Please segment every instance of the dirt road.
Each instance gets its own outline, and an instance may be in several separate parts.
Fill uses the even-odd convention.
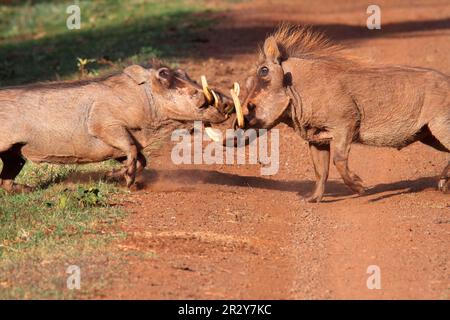
[[[381,298],[425,298],[450,299],[450,196],[436,192],[436,178],[450,157],[423,145],[415,144],[400,151],[355,145],[352,150],[350,164],[370,188],[366,196],[359,197],[350,193],[333,167],[324,203],[308,205],[300,198],[312,190],[314,177],[306,144],[289,128],[280,125],[280,170],[276,176],[260,176],[260,165],[174,165],[169,157],[173,145],[168,145],[150,160],[150,168],[146,174],[147,188],[127,197],[125,207],[131,213],[121,227],[129,236],[116,245],[118,250],[146,253],[146,259],[129,257],[126,272],[118,274],[113,280],[113,287],[100,295],[107,298],[157,298],[254,299]],[[367,4],[363,1],[326,1],[259,1],[231,4],[228,10],[217,14],[217,21],[197,44],[199,55],[182,63],[195,76],[206,73],[211,82],[227,88],[235,79],[243,83],[245,72],[254,62],[257,43],[282,20],[318,25],[335,40],[353,47],[354,54],[378,62],[432,67],[450,75],[450,3],[444,0],[424,1],[378,1],[382,11],[382,30],[369,31],[365,28]],[[379,266],[381,274],[381,289],[368,290],[366,283],[368,277],[367,268],[372,265]]]

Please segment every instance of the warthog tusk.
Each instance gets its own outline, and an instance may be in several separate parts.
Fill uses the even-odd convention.
[[[236,112],[236,116],[238,124],[239,127],[242,128],[244,127],[244,118],[241,104],[239,99],[237,93],[239,93],[239,86],[236,82],[234,85],[234,88],[230,90],[230,93],[234,103]]]
[[[213,102],[213,97],[210,92],[209,90],[207,81],[205,76],[203,75],[201,76],[201,80],[203,91],[203,92],[209,104]]]
[[[238,83],[236,81],[233,86],[233,89],[238,97],[239,97],[240,91],[240,87]]]
[[[220,141],[221,135],[220,133],[219,133],[214,129],[210,127],[205,127],[205,131],[206,133],[213,141],[218,142]]]
[[[211,94],[213,95],[214,101],[214,105],[218,110],[219,106],[219,99],[217,95],[214,91],[214,90],[211,89]]]

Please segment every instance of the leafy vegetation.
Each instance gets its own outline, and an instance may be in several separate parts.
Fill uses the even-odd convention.
[[[70,16],[65,12],[69,4],[65,1],[17,1],[16,5],[0,5],[0,86],[22,84],[36,81],[65,79],[77,76],[79,59],[91,59],[92,74],[96,75],[101,71],[118,68],[127,63],[144,63],[153,58],[161,58],[173,61],[180,57],[189,55],[191,43],[198,31],[208,25],[210,21],[205,14],[205,1],[193,1],[171,0],[162,1],[142,0],[119,1],[110,0],[78,1],[81,11],[81,30],[67,30],[66,19]]]

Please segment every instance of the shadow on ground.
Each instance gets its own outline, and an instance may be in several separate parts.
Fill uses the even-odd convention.
[[[172,191],[194,190],[203,185],[210,185],[240,187],[251,189],[262,189],[297,193],[302,197],[307,195],[313,190],[315,182],[311,181],[297,181],[291,180],[285,181],[253,176],[242,176],[235,174],[221,172],[213,170],[187,169],[177,169],[175,170],[145,170],[143,174],[143,178],[140,182],[141,188],[159,192]],[[422,177],[412,180],[406,180],[389,183],[379,184],[368,188],[364,197],[378,195],[380,196],[368,198],[368,202],[374,202],[389,198],[400,194],[417,193],[425,190],[435,188],[437,181],[435,177]],[[342,200],[349,197],[359,197],[352,193],[343,183],[338,180],[329,180],[326,186],[326,198],[323,202],[334,202]],[[105,178],[107,172],[97,172],[75,173],[69,176],[65,181],[71,183],[84,183]]]

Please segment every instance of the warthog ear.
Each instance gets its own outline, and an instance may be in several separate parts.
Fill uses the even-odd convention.
[[[144,83],[148,81],[148,77],[149,77],[148,71],[144,68],[138,65],[133,65],[124,69],[124,73],[134,80],[139,85]]]
[[[281,54],[277,44],[276,40],[272,35],[265,40],[263,51],[267,59],[271,60],[275,63],[279,63],[281,56]]]

